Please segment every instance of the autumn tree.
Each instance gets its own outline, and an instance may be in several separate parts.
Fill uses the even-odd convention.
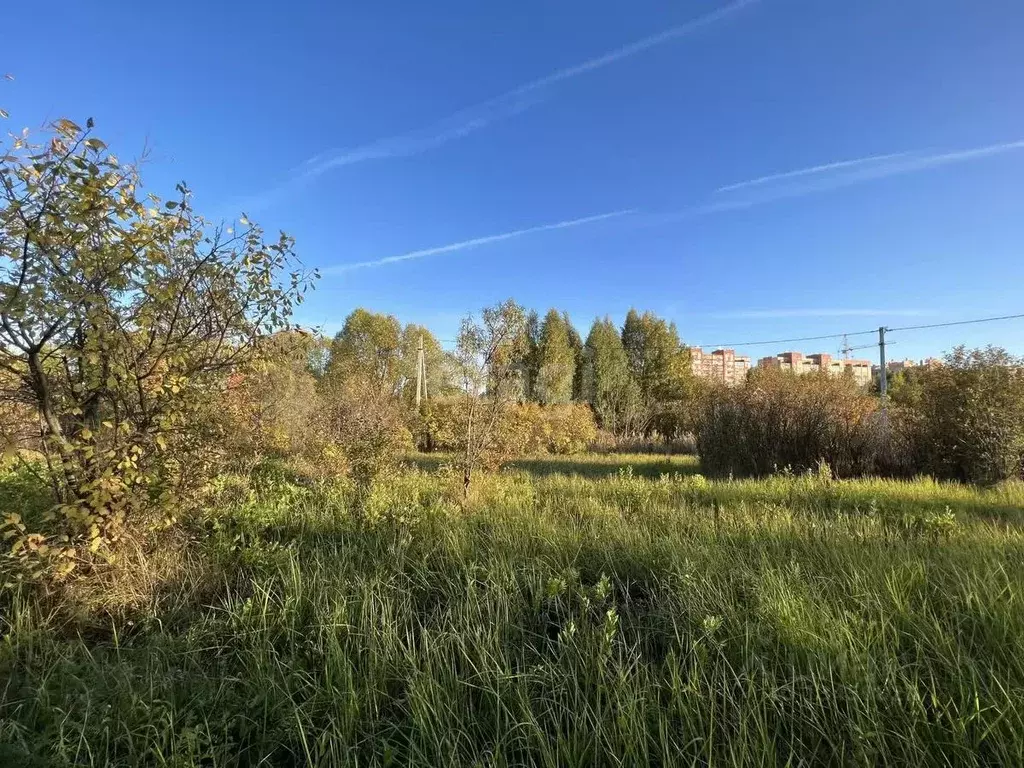
[[[569,329],[566,319],[552,308],[546,315],[540,327],[540,337],[537,353],[537,378],[535,392],[537,401],[544,405],[568,403],[572,400],[575,371],[575,353],[571,345]]]
[[[191,486],[207,476],[212,440],[210,416],[228,374],[250,359],[261,339],[288,325],[292,310],[313,277],[296,262],[289,236],[266,240],[261,229],[242,218],[239,228],[214,227],[192,210],[190,189],[180,183],[172,200],[142,194],[137,166],[120,163],[92,133],[92,120],[83,128],[66,119],[56,121],[46,143],[34,145],[24,133],[0,148],[0,363],[13,393],[39,412],[42,447],[49,460],[54,491],[62,505],[54,534],[75,541],[84,536],[96,548],[113,539],[124,522],[145,508],[172,508],[188,500]]]
[[[526,315],[521,307],[510,299],[499,305],[483,309],[479,321],[471,316],[463,319],[458,337],[456,356],[461,389],[463,431],[461,457],[464,493],[468,495],[473,473],[480,465],[494,465],[501,460],[501,446],[495,443],[495,429],[522,392],[522,358],[524,354]]]
[[[331,347],[327,369],[331,376],[347,379],[358,379],[368,382],[391,394],[398,394],[401,378],[402,330],[399,322],[394,316],[375,313],[358,307],[346,318],[343,328],[335,337]]]
[[[643,413],[639,389],[632,377],[627,356],[618,330],[608,317],[594,321],[585,343],[582,379],[582,398],[591,405],[601,426],[617,436],[624,436],[639,430],[643,425]]]

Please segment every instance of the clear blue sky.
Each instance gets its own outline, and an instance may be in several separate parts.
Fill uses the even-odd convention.
[[[98,133],[124,158],[152,149],[145,176],[152,191],[166,193],[186,178],[204,213],[228,217],[244,210],[267,228],[293,233],[302,259],[326,272],[300,319],[331,331],[360,304],[428,325],[448,339],[462,314],[511,295],[528,307],[567,309],[584,335],[596,314],[620,320],[631,305],[675,319],[686,342],[707,344],[821,334],[1024,312],[1024,4],[1017,0],[786,0],[651,2],[560,0],[359,3],[287,2],[205,3],[185,2],[19,5],[6,12],[0,68],[17,78],[0,86],[0,102],[13,129],[61,116],[96,119]],[[893,335],[892,356],[925,356],[957,344],[998,343],[1024,355],[1024,321]],[[837,341],[781,346],[834,352]],[[782,348],[740,348],[756,357]]]

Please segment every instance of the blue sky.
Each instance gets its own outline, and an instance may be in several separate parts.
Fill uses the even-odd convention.
[[[451,338],[462,314],[509,296],[542,311],[551,305],[568,311],[584,335],[596,314],[620,319],[631,305],[675,319],[685,341],[706,344],[795,337],[1024,312],[1024,101],[1024,5],[1017,0],[748,0],[693,0],[673,3],[580,1],[328,3],[197,3],[104,3],[102,12],[73,3],[22,4],[5,16],[6,33],[0,68],[17,78],[0,89],[13,129],[62,116],[95,119],[99,135],[124,158],[148,149],[147,185],[158,195],[187,179],[202,211],[220,218],[244,211],[271,231],[282,228],[297,238],[301,259],[325,272],[299,319],[332,331],[356,305],[389,312]],[[1024,320],[892,335],[892,357],[933,355],[958,343],[998,343],[1024,355]],[[834,352],[838,341],[781,346]],[[757,357],[782,350],[766,346],[739,348]],[[45,27],[46,44],[26,30]]]

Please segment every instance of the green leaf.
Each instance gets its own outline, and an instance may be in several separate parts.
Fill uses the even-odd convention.
[[[84,141],[85,146],[98,152],[102,150],[106,149],[107,145],[99,139],[95,138],[89,138]]]

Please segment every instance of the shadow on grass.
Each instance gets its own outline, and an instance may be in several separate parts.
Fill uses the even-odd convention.
[[[654,480],[665,474],[693,475],[699,472],[699,463],[696,457],[685,455],[671,456],[660,454],[586,454],[575,456],[540,456],[524,458],[508,462],[502,468],[527,472],[535,477],[545,477],[557,475],[582,477],[592,479],[614,477],[623,471],[630,471],[636,476]],[[407,455],[406,461],[421,471],[434,472],[444,465],[453,463],[456,457],[452,454],[418,454]]]
[[[693,475],[699,472],[699,465],[696,457],[689,456],[639,455],[618,455],[575,457],[538,457],[522,459],[509,463],[509,468],[525,471],[537,477],[556,475],[573,475],[594,479],[617,476],[621,471],[631,471],[636,476],[652,479],[656,479],[665,474]]]

